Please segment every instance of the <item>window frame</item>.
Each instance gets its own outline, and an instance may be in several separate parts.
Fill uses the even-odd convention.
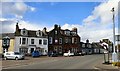
[[[49,44],[52,44],[52,37],[49,37]]]
[[[43,45],[47,45],[47,40],[45,38],[43,41]]]
[[[59,38],[59,44],[62,44],[62,38]]]
[[[39,45],[42,45],[42,39],[39,39]],[[41,44],[40,42],[41,40]]]
[[[32,45],[35,44],[35,39],[31,39],[31,43]]]
[[[22,40],[22,45],[25,45],[26,44],[26,38],[23,37]],[[24,38],[25,40],[23,40]]]

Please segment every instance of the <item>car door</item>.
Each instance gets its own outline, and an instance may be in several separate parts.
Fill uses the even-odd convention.
[[[11,59],[11,54],[10,53],[6,53],[6,55],[7,59]]]

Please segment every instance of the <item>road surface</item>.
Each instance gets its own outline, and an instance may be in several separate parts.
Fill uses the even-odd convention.
[[[103,62],[103,54],[93,54],[95,55],[90,55],[80,56],[66,57],[52,57],[47,60],[43,61],[39,61],[35,63],[34,62],[30,64],[26,65],[15,66],[13,67],[9,67],[6,69],[95,69],[95,65],[96,65]]]

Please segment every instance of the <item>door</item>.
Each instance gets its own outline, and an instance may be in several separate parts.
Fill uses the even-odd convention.
[[[34,50],[34,48],[31,48],[31,54]]]

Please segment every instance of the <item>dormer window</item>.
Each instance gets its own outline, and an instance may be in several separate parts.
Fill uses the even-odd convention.
[[[38,30],[36,33],[37,36],[42,36],[42,31]]]
[[[65,31],[66,36],[67,35],[70,35],[70,31],[66,30],[68,31]]]
[[[27,30],[25,28],[21,30],[21,35],[27,35]]]
[[[70,32],[74,35],[78,34],[75,32],[74,32]]]

